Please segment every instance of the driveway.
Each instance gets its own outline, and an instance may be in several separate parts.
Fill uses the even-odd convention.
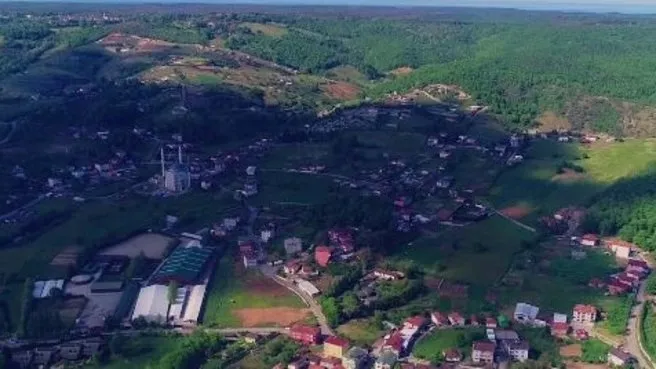
[[[324,335],[334,335],[334,333],[328,324],[325,316],[322,311],[321,307],[313,298],[302,291],[293,283],[278,276],[274,268],[266,264],[262,264],[260,267],[260,271],[266,276],[272,279],[277,283],[293,292],[300,297],[309,308],[318,321]]]

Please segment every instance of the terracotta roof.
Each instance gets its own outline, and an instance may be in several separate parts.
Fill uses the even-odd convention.
[[[597,311],[596,307],[595,307],[591,305],[578,304],[574,307],[573,311],[578,313],[585,314],[595,314]]]
[[[586,234],[582,236],[583,241],[584,240],[595,241],[595,242],[599,240],[599,237],[595,234]]]
[[[635,259],[629,259],[628,264],[628,265],[632,266],[641,267],[647,269],[649,268],[648,264],[643,260]]]
[[[406,320],[405,323],[414,326],[419,327],[424,325],[425,323],[426,325],[426,320],[424,317],[420,316],[415,316]]]
[[[350,346],[349,342],[345,339],[335,336],[329,336],[324,340],[324,344],[328,344],[336,346],[339,346],[345,349],[346,349]]]
[[[321,331],[319,327],[308,326],[304,325],[296,325],[291,328],[291,332],[303,334],[312,335],[320,334]]]
[[[496,346],[493,342],[487,341],[478,341],[473,343],[473,350],[478,351],[490,352],[494,352],[496,347]]]
[[[552,323],[551,327],[552,331],[566,331],[570,328],[569,327],[568,323],[562,322],[558,322],[556,323]]]
[[[486,325],[497,325],[497,323],[496,319],[492,317],[488,317],[487,319],[486,317]]]
[[[397,332],[393,334],[385,341],[384,346],[393,348],[394,350],[398,351],[402,351],[403,347],[404,340],[401,334]]]

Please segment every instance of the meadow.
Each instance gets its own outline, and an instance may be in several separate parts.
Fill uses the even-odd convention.
[[[524,208],[527,215],[523,220],[535,223],[539,216],[548,214],[563,207],[586,205],[596,195],[620,179],[632,177],[645,172],[656,160],[656,140],[627,140],[623,142],[599,143],[588,145],[581,145],[573,143],[558,143],[551,140],[541,140],[533,142],[525,154],[525,160],[521,165],[503,172],[498,178],[490,192],[489,200],[499,209],[510,208]],[[580,167],[579,171],[563,168],[566,163],[570,165]]]
[[[442,357],[443,351],[454,348],[458,349],[462,352],[469,353],[471,350],[471,345],[474,341],[485,338],[485,334],[483,328],[469,328],[467,329],[443,329],[435,330],[417,342],[414,347],[412,352],[414,356],[422,359],[434,361]]]
[[[431,275],[480,286],[490,286],[497,282],[508,269],[513,259],[514,254],[522,250],[522,242],[529,242],[535,237],[532,233],[499,216],[495,215],[485,220],[463,227],[447,228],[438,234],[427,234],[407,245],[399,246],[395,257],[399,259],[408,259],[413,261]]]

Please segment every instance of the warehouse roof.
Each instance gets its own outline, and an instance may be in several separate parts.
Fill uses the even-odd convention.
[[[168,286],[164,285],[151,285],[141,289],[133,312],[132,319],[135,319],[139,317],[143,317],[152,321],[164,321],[166,318],[169,302],[168,301]]]
[[[173,280],[183,283],[191,283],[195,282],[212,254],[212,250],[200,247],[178,247],[171,254],[153,276],[152,279],[155,283],[164,283]]]

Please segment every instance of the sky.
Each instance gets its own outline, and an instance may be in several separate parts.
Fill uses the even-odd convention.
[[[648,13],[656,14],[656,0],[17,0],[21,1],[77,2],[93,3],[97,2],[116,3],[219,3],[223,4],[231,3],[266,4],[292,4],[297,5],[301,4],[314,5],[366,5],[373,6],[377,5],[396,6],[452,6],[475,7],[493,7],[514,8],[532,10],[552,10],[575,11],[601,12]],[[0,0],[0,3],[6,1],[18,1],[16,0]]]

